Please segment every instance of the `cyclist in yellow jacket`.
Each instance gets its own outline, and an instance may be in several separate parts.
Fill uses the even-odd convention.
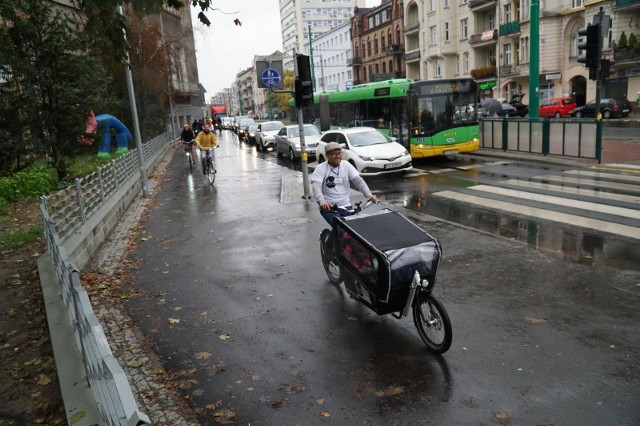
[[[209,151],[213,148],[218,146],[217,140],[213,133],[209,124],[205,124],[203,131],[198,133],[195,140],[196,144],[201,151]],[[206,159],[203,155],[201,159],[203,168],[203,173],[206,174]],[[214,153],[209,153],[212,155]]]

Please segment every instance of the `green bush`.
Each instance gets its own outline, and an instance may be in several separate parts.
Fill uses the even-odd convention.
[[[1,197],[0,198],[0,216],[5,215],[8,213],[9,209],[9,202],[5,199]]]
[[[627,47],[628,42],[626,34],[623,30],[618,41],[618,46],[619,48],[623,48]]]
[[[633,32],[629,35],[628,42],[628,46],[632,48],[637,49],[640,47],[640,43]]]
[[[55,169],[51,169],[44,166],[34,166],[22,171],[18,172],[8,177],[0,178],[0,198],[10,202],[30,197],[34,197],[47,194],[56,189],[58,181],[55,173]]]

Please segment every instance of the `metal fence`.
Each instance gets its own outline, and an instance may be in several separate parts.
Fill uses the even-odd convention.
[[[488,148],[537,154],[582,158],[601,160],[601,148],[602,122],[594,120],[531,119],[501,118],[482,118],[480,122],[481,148]]]
[[[67,255],[63,245],[64,237],[80,228],[90,216],[98,213],[108,199],[113,196],[125,185],[131,185],[132,177],[139,172],[136,149],[84,178],[77,179],[74,185],[50,195],[41,197],[40,207],[48,248],[53,264],[61,296],[74,332],[75,341],[83,359],[88,381],[104,424],[113,425],[129,425],[150,424],[150,418],[139,410],[125,374],[112,353],[103,330],[93,311],[88,295],[80,283],[80,274]],[[143,155],[145,168],[169,148],[174,146],[172,133],[168,131],[143,145]]]

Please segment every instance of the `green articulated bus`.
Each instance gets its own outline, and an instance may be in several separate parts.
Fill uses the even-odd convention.
[[[374,127],[394,138],[409,149],[413,158],[420,158],[476,151],[479,147],[479,133],[477,103],[478,96],[476,80],[468,78],[415,81],[407,79],[397,79],[357,85],[346,91],[323,91],[314,93],[314,105],[304,109],[304,122],[309,123],[316,123],[324,130],[341,127],[367,126]],[[292,122],[297,122],[296,109],[290,108]]]

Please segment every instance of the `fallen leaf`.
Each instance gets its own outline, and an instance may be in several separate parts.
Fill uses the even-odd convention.
[[[39,374],[36,380],[36,383],[40,385],[46,385],[50,383],[51,381],[51,380],[47,375],[43,374]]]
[[[183,309],[182,307],[176,307],[172,309],[175,311],[179,311]]]
[[[497,421],[501,424],[507,424],[509,420],[509,418],[508,414],[503,412],[498,412],[500,413],[495,413],[495,417]]]
[[[279,400],[271,404],[272,408],[277,409],[281,408],[286,404],[286,400]]]
[[[180,319],[170,318],[169,319],[169,323],[172,324],[176,324],[180,323]]]
[[[324,399],[323,397],[322,399],[317,399],[316,402],[318,405],[323,405],[325,400]]]
[[[79,411],[70,417],[69,420],[70,425],[72,426],[79,422],[86,416],[86,412],[82,411]]]
[[[324,411],[323,410],[320,414],[321,417],[325,417],[326,418],[330,417],[330,414],[328,412]]]
[[[204,351],[203,351],[195,354],[195,358],[198,359],[207,359],[211,357],[212,355],[211,353]]]
[[[220,335],[219,334],[219,339],[222,340],[226,340],[230,338],[231,336],[229,334],[225,333]]]
[[[347,320],[352,321],[357,321],[360,319],[357,317],[351,316],[347,318],[349,319]]]
[[[253,392],[255,389],[252,387],[248,387],[246,390],[249,392]]]

